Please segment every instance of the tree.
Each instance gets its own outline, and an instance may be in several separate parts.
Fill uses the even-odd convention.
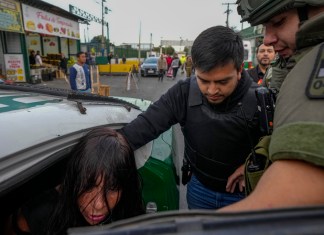
[[[165,47],[163,51],[165,54],[173,55],[175,51],[175,49],[171,46],[167,46],[169,47]]]
[[[93,43],[101,43],[102,35],[98,35],[94,37],[93,37],[90,42]],[[105,45],[108,45],[108,39],[104,36]],[[110,47],[111,46],[115,46],[113,43],[109,42]]]

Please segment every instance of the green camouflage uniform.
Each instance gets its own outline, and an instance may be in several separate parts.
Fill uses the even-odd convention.
[[[297,159],[306,161],[320,166],[324,166],[324,12],[304,22],[300,29],[296,35],[297,51],[290,60],[296,63],[282,83],[276,104],[274,123],[274,129],[269,148],[270,159],[273,161],[285,159]]]

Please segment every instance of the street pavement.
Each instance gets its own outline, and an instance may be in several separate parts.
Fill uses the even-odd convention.
[[[103,85],[110,85],[110,96],[119,96],[137,98],[153,101],[155,101],[159,99],[161,95],[165,93],[168,89],[181,79],[185,79],[185,74],[180,74],[180,70],[175,80],[170,79],[165,76],[163,82],[158,82],[158,77],[142,77],[131,79],[129,90],[127,90],[127,75],[123,76],[105,75],[100,75],[100,83]],[[38,86],[45,86],[55,88],[59,88],[70,89],[69,84],[63,79],[55,79],[52,81],[44,81]],[[138,88],[137,90],[134,80],[136,81]]]

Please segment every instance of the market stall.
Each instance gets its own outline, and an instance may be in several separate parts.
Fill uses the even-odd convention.
[[[46,11],[46,6],[41,10],[35,1],[28,1],[26,4],[22,3],[22,7],[24,23],[24,27],[26,32],[26,40],[27,50],[29,53],[39,51],[41,56],[42,64],[35,65],[30,63],[30,72],[33,83],[39,79],[32,79],[41,77],[42,80],[52,80],[58,73],[60,62],[63,54],[68,58],[76,55],[79,50],[79,36],[80,38],[78,18],[72,14],[69,20],[68,18],[70,13],[62,11],[59,11],[66,17]]]

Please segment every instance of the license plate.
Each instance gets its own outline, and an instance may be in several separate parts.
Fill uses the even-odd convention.
[[[150,73],[154,73],[154,70],[149,70],[146,72]]]

